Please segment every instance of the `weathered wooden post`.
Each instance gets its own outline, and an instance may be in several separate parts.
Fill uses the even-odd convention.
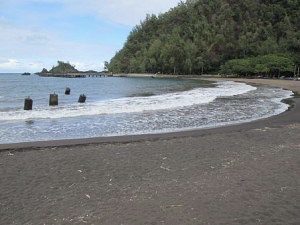
[[[54,93],[55,94],[50,94],[49,102],[49,106],[57,106],[58,104],[58,95]]]
[[[33,100],[29,97],[27,97],[24,102],[24,110],[32,110],[33,102]]]
[[[83,94],[82,93],[79,97],[79,98],[78,102],[81,103],[85,103],[86,99],[86,96]]]
[[[65,91],[65,95],[70,95],[71,90],[68,86]]]

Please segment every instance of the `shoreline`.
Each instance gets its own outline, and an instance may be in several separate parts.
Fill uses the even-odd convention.
[[[152,133],[127,135],[94,137],[88,138],[64,139],[27,142],[0,144],[0,151],[15,151],[32,149],[32,148],[36,149],[48,147],[70,147],[78,145],[101,144],[109,144],[120,143],[137,142],[150,140],[165,139],[170,139],[178,137],[185,137],[198,135],[202,135],[202,133],[211,132],[215,130],[224,128],[224,133],[226,130],[236,126],[243,126],[244,124],[248,124],[270,119],[274,117],[277,117],[288,112],[297,105],[300,104],[296,99],[300,90],[300,82],[294,86],[286,85],[282,85],[284,81],[278,80],[277,85],[272,83],[271,85],[266,84],[266,82],[260,84],[260,81],[264,81],[266,80],[261,80],[229,78],[200,78],[198,79],[209,81],[213,82],[229,80],[229,81],[242,82],[251,85],[264,85],[283,88],[287,90],[291,90],[294,94],[294,97],[284,99],[281,101],[289,105],[289,109],[286,111],[277,115],[273,115],[265,118],[261,118],[255,119],[251,121],[243,121],[231,124],[226,125],[222,125],[214,127],[185,129],[176,131],[171,131]],[[152,74],[131,74],[127,77],[150,77]],[[164,74],[160,78],[167,78]],[[197,79],[199,78],[191,78],[193,79]],[[188,79],[192,79],[187,77],[186,77]]]
[[[203,80],[212,81],[232,81],[246,83],[252,85],[264,85],[273,87],[277,87],[292,91],[293,91],[296,96],[300,94],[300,81],[289,80],[269,79],[256,79],[236,78],[203,78]]]
[[[180,75],[158,74],[137,74],[133,73],[131,74],[114,74],[113,77],[120,77],[139,78],[137,77],[144,78],[169,78],[190,79],[203,80],[215,82],[220,81],[233,81],[245,83],[255,85],[265,85],[273,87],[279,87],[285,89],[290,90],[299,94],[300,94],[300,81],[291,80],[271,79],[260,79],[256,78],[252,79],[246,78],[222,78],[221,76],[215,75]]]
[[[277,115],[273,115],[265,118],[260,118],[249,121],[244,121],[226,125],[222,125],[214,127],[202,128],[194,128],[186,129],[175,131],[170,131],[153,133],[139,134],[128,135],[112,136],[108,136],[85,138],[68,139],[25,142],[16,143],[0,144],[0,152],[7,151],[23,151],[35,149],[49,148],[78,146],[102,144],[124,144],[134,142],[152,141],[159,140],[165,140],[177,138],[202,136],[207,134],[231,131],[240,129],[258,126],[263,122],[271,122],[277,120],[277,117],[281,116],[285,117],[289,117],[292,111],[294,111],[295,105],[298,106],[300,105],[300,99],[296,101],[295,97],[290,98],[281,100],[284,102],[289,101],[285,103],[289,105],[289,109]],[[291,114],[296,114],[300,113],[300,106],[294,113]],[[289,104],[292,102],[292,105]]]

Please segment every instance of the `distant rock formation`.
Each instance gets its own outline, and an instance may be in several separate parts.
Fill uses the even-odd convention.
[[[68,62],[58,61],[58,65],[57,66],[53,66],[51,70],[49,71],[45,68],[40,72],[39,72],[35,74],[42,75],[46,75],[57,74],[55,75],[63,74],[61,75],[65,74],[76,73],[81,73],[75,67]]]
[[[57,61],[58,65],[54,67],[52,67],[52,69],[48,72],[54,74],[60,74],[73,73],[77,73],[79,72],[76,68],[75,70],[75,66],[71,65],[68,61],[67,63],[62,61]]]
[[[42,68],[44,69],[39,73],[49,73],[47,69],[46,68]]]
[[[102,77],[101,73],[98,72],[93,70],[84,71],[80,71],[75,68],[76,67],[72,65],[68,62],[58,61],[58,65],[57,66],[53,66],[51,70],[48,71],[45,67],[41,72],[35,73],[38,75],[44,77],[57,77],[76,78],[83,78],[89,76],[94,76],[98,77],[98,76]]]

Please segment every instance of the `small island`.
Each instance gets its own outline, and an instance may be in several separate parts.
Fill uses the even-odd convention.
[[[97,77],[106,76],[106,72],[104,71],[100,72],[92,70],[84,71],[80,71],[76,69],[74,65],[72,65],[68,62],[58,61],[58,65],[57,66],[53,66],[51,70],[48,71],[46,68],[43,68],[41,72],[35,73],[38,75],[42,77],[53,77],[72,78],[80,78],[93,77]]]
[[[23,73],[20,75],[23,75],[28,76],[32,74],[28,72]]]

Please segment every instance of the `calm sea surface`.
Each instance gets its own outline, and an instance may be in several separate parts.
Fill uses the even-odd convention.
[[[28,76],[23,76],[19,74],[0,74],[0,143],[12,143],[43,140],[51,140],[111,136],[165,132],[219,126],[250,121],[275,115],[287,110],[288,106],[280,101],[291,96],[292,92],[278,88],[262,87],[253,87],[242,83],[226,82],[220,82],[213,85],[203,82],[188,80],[141,78],[80,78],[76,79],[60,78],[45,78],[34,75]],[[59,96],[59,107],[48,107],[49,94],[56,92]],[[33,99],[33,111],[23,111],[24,99],[29,96]],[[88,98],[85,104],[76,103],[80,94],[85,94]],[[63,94],[66,87],[71,88],[71,95],[67,96]]]

